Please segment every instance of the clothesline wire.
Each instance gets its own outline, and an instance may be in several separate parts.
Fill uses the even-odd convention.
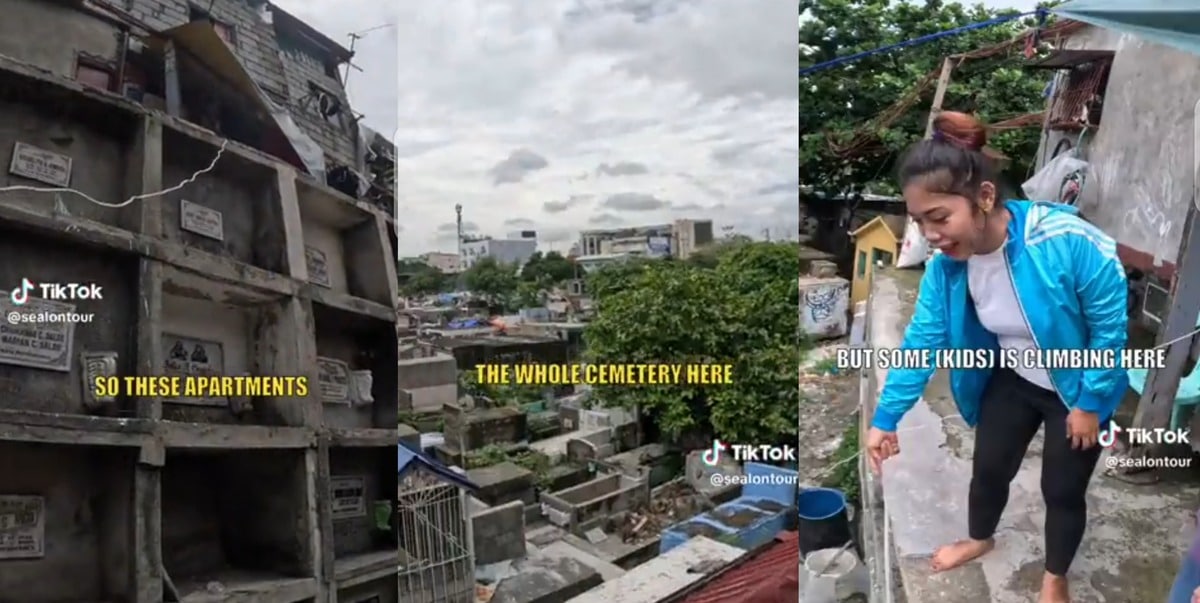
[[[1037,15],[1040,21],[1044,21],[1048,12],[1044,9],[1024,12],[1019,14],[996,17],[988,20],[934,33],[873,49],[829,60],[800,70],[799,75],[803,77],[843,65],[855,62],[874,55],[883,54],[896,50],[928,43],[949,37],[1017,20],[1028,16]]]

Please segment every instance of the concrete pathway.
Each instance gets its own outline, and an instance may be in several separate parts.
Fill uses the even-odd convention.
[[[1035,600],[1043,570],[1042,526],[1046,515],[1040,493],[1041,435],[1037,436],[1011,489],[1010,500],[999,529],[996,549],[980,560],[944,574],[931,575],[928,569],[929,557],[939,545],[966,537],[967,500],[973,433],[956,415],[945,374],[938,374],[922,399],[905,418],[898,429],[903,453],[885,463],[883,478],[884,503],[905,595],[910,603],[1028,603]],[[1136,487],[1099,475],[1094,478],[1089,496],[1090,525],[1070,575],[1075,603],[1163,603],[1193,529],[1191,519],[1197,504],[1196,480]],[[869,329],[872,348],[898,348],[910,315],[920,272],[876,272]],[[882,384],[886,370],[876,370],[871,381],[873,389]],[[1105,470],[1102,458],[1097,471]]]

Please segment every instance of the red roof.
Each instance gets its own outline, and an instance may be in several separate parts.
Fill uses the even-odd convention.
[[[799,548],[797,532],[783,532],[776,537],[774,543],[740,561],[736,566],[726,570],[715,578],[681,599],[678,603],[794,603],[799,600],[798,574],[799,570]]]

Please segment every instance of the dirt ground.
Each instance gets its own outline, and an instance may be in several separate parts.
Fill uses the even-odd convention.
[[[801,364],[799,377],[801,397],[800,407],[798,457],[800,484],[819,485],[823,480],[836,460],[834,456],[842,440],[847,427],[853,423],[858,405],[858,371],[835,373],[828,372],[836,350],[846,346],[845,341],[835,341],[811,350]]]

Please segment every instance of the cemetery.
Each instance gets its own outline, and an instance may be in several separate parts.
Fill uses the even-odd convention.
[[[463,474],[463,480],[473,488],[466,498],[475,568],[476,600],[497,603],[566,602],[612,581],[699,535],[748,550],[771,542],[782,530],[795,529],[795,486],[713,487],[712,473],[731,475],[744,470],[728,460],[713,468],[702,463],[700,451],[682,450],[670,444],[645,441],[637,412],[596,406],[589,390],[562,397],[554,397],[552,392],[527,392],[498,401],[484,395],[467,395],[443,404],[439,414],[427,411],[402,415],[401,440],[417,444],[434,461]],[[750,463],[744,471],[796,473],[792,470]]]

